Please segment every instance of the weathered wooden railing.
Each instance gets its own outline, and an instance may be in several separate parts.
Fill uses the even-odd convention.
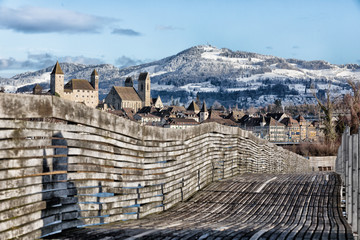
[[[346,215],[348,222],[351,226],[356,238],[358,234],[360,229],[360,188],[359,190],[360,184],[360,148],[360,134],[356,134],[350,135],[350,131],[348,126],[342,136],[342,142],[339,148],[337,158],[335,164],[335,170],[341,177],[345,191],[345,201]]]
[[[60,231],[68,228],[107,223],[121,220],[136,219],[152,213],[163,211],[184,200],[209,183],[241,173],[252,172],[284,173],[309,171],[309,164],[308,160],[258,138],[239,128],[229,127],[213,123],[204,124],[184,130],[166,129],[140,125],[116,116],[51,96],[43,96],[0,94],[0,239],[7,239],[19,237],[33,239]]]

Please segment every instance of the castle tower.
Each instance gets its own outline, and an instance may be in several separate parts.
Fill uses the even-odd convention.
[[[91,75],[91,84],[95,91],[98,91],[99,87],[99,76],[96,70],[97,69],[94,69]]]
[[[133,87],[133,81],[131,77],[127,77],[125,81],[125,87]]]
[[[150,81],[150,77],[148,72],[144,72],[146,73],[140,73],[138,81],[138,94],[140,97],[143,103],[143,106],[149,106],[151,105],[150,98],[150,86],[151,82]]]
[[[57,94],[61,97],[63,97],[64,93],[64,74],[58,62],[59,61],[57,61],[50,76],[50,91],[52,95],[56,95]]]
[[[203,102],[202,110],[201,108],[200,115],[200,120],[199,118],[200,122],[206,121],[204,120],[208,119],[209,115],[206,105],[205,99]]]

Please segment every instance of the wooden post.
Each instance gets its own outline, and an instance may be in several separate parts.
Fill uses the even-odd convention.
[[[231,170],[232,176],[234,176],[233,171],[233,166],[234,160],[232,158]]]
[[[102,224],[104,223],[104,218],[100,216],[102,216],[102,203],[100,201],[100,197],[98,194],[97,199],[98,204],[99,202],[99,207],[98,214],[101,225]],[[98,182],[98,189],[99,187],[98,193],[101,194],[102,192],[102,186],[101,182]]]
[[[135,198],[135,204],[138,205],[138,201],[140,198],[140,192],[141,184],[138,184],[137,191],[137,195],[138,195],[136,200]],[[137,206],[137,219],[139,219],[140,213],[140,206]]]
[[[357,232],[358,220],[357,216],[358,217],[357,213],[358,209],[358,191],[359,193],[358,186],[358,171],[359,173],[358,166],[358,159],[359,161],[358,152],[358,136],[357,134],[352,136],[352,143],[353,141],[352,150],[352,179],[351,177],[352,185],[352,226],[353,232]]]
[[[348,129],[347,128],[345,139],[345,156],[344,154],[345,160],[344,176],[345,182],[346,202],[346,206],[347,220],[349,217],[349,179],[349,156],[350,148],[349,143],[350,137]]]
[[[347,168],[348,176],[348,204],[347,202],[348,210],[348,222],[351,226],[352,225],[353,215],[353,197],[352,199],[353,193],[353,181],[352,183],[353,175],[353,159],[352,161],[353,155],[353,136],[351,135],[349,135],[349,151],[348,156],[349,154],[348,165],[348,170]]]
[[[163,211],[165,211],[165,207],[164,202],[165,198],[164,193],[164,183],[161,183],[161,187],[162,197],[162,203]]]

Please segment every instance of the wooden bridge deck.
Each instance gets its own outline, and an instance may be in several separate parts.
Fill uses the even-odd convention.
[[[188,239],[299,239],[353,239],[351,229],[342,216],[342,212],[340,208],[340,177],[334,173],[315,173],[311,174],[245,174],[210,184],[185,202],[180,203],[165,212],[148,216],[142,219],[120,222],[87,228],[70,230],[53,237],[64,239]]]

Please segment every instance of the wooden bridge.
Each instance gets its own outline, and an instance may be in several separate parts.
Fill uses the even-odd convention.
[[[65,231],[58,235],[52,236],[52,238],[68,239],[196,239],[325,239],[353,239],[352,232],[343,216],[340,206],[340,180],[339,175],[332,173],[320,173],[316,174],[285,174],[281,175],[267,174],[245,174],[210,184],[189,199],[162,213],[151,215],[142,219],[114,223],[95,227]]]
[[[140,238],[156,239],[161,238],[227,238],[260,239],[302,238],[351,239],[351,234],[338,207],[340,182],[336,174],[318,175],[307,174],[310,170],[309,160],[266,141],[238,128],[209,123],[182,130],[157,128],[138,124],[98,110],[51,96],[0,94],[0,239],[33,239],[53,237],[60,232],[75,239]],[[90,226],[94,228],[81,228]]]

